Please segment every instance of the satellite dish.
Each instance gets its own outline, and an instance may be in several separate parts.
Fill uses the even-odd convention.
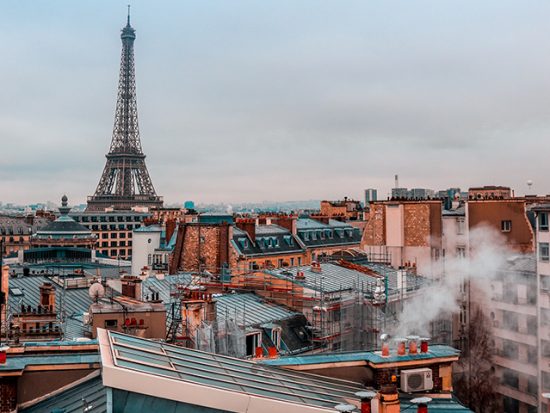
[[[92,284],[89,289],[89,295],[93,302],[97,303],[100,299],[104,297],[105,293],[105,289],[104,289],[103,285],[98,282],[97,282],[93,284]]]

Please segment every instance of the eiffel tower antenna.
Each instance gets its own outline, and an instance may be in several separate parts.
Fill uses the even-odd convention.
[[[163,203],[162,198],[157,196],[145,163],[145,156],[142,150],[138,124],[138,120],[135,79],[134,52],[135,31],[130,22],[130,5],[128,5],[127,25],[121,30],[122,49],[118,91],[112,139],[105,167],[94,195],[88,198],[87,210],[103,210],[110,207],[120,210],[130,209],[135,206],[156,207],[161,207]]]

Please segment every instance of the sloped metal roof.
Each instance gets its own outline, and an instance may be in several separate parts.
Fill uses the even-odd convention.
[[[222,390],[251,397],[266,398],[283,403],[327,409],[333,409],[335,405],[353,400],[359,402],[355,393],[363,389],[362,385],[358,383],[287,370],[221,355],[194,350],[126,335],[110,331],[106,333],[108,344],[100,335],[101,351],[111,351],[115,368],[129,372],[137,371],[152,378],[156,376],[171,379],[176,386],[178,382],[191,383],[197,386],[205,387],[213,391]],[[181,394],[178,401],[186,402],[186,394]]]
[[[264,270],[267,272],[281,278],[290,280],[312,290],[330,293],[347,290],[361,291],[368,292],[374,290],[379,278],[351,269],[346,268],[332,263],[321,264],[321,273],[312,271],[311,266],[303,266],[291,268],[275,270]],[[396,270],[389,266],[380,264],[366,263],[361,265],[372,270],[384,278],[387,277],[389,292],[397,292],[398,283],[400,275]],[[425,278],[407,274],[407,289],[408,291],[417,289],[426,282]],[[304,274],[305,279],[296,279],[296,275],[299,270]]]
[[[291,311],[279,305],[268,303],[263,299],[252,293],[247,293],[243,294],[228,294],[216,297],[215,296],[218,321],[231,319],[241,326],[248,327],[277,321],[287,319],[299,314]]]
[[[101,376],[96,376],[51,397],[39,403],[24,409],[18,409],[22,413],[38,413],[51,412],[57,409],[65,413],[81,413],[85,411],[89,413],[103,413],[107,412],[107,390],[103,385]],[[84,410],[85,406],[88,409]]]

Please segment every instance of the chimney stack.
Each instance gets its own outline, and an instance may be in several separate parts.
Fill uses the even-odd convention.
[[[290,231],[292,235],[296,235],[297,233],[296,222],[296,216],[288,215],[286,216],[281,216],[277,217],[273,220],[275,224],[276,224]]]
[[[122,295],[138,300],[141,300],[141,281],[140,277],[127,275],[122,277],[121,276],[122,291]]]
[[[411,400],[411,404],[412,403],[417,405],[417,413],[428,413],[428,408],[427,404],[433,400],[429,397],[419,397]]]
[[[320,263],[313,261],[311,264],[311,272],[318,273],[322,273],[322,269]]]
[[[255,219],[247,218],[238,218],[235,223],[238,228],[248,233],[249,237],[255,244],[256,240],[256,223]]]
[[[395,385],[382,385],[379,393],[380,399],[380,407],[378,411],[380,413],[400,413],[400,406],[399,397],[397,389]]]
[[[39,305],[45,308],[47,308],[50,313],[55,313],[55,289],[51,283],[44,282],[39,288],[40,290],[40,301]]]
[[[372,409],[371,408],[371,403],[372,399],[376,396],[376,392],[375,392],[371,390],[364,390],[366,391],[361,391],[354,394],[361,399],[361,413],[371,413]]]

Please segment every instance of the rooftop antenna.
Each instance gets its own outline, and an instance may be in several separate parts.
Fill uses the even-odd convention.
[[[527,179],[527,184],[529,192],[530,195],[531,191],[533,184],[533,182],[530,178],[528,181]]]
[[[131,5],[129,3],[127,6],[128,10],[127,23],[128,26],[130,26],[130,9]]]
[[[399,178],[397,174],[396,173],[394,180],[395,178],[395,188],[399,188]]]

